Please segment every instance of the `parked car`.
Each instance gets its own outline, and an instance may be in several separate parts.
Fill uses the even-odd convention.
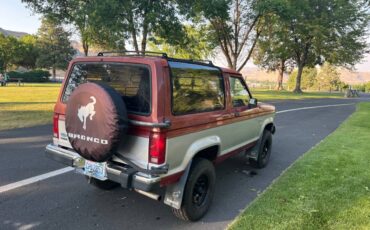
[[[236,154],[244,152],[252,165],[261,169],[267,165],[271,153],[272,135],[275,131],[274,121],[275,107],[264,103],[258,103],[251,93],[241,74],[233,70],[215,66],[210,62],[204,62],[171,58],[166,55],[148,52],[138,55],[119,54],[114,56],[106,52],[94,57],[81,57],[71,61],[54,110],[53,143],[46,147],[47,156],[66,165],[73,167],[86,176],[90,183],[101,189],[111,189],[118,186],[133,190],[159,201],[164,194],[164,203],[171,206],[175,215],[184,220],[195,221],[203,217],[211,205],[216,181],[215,165]]]

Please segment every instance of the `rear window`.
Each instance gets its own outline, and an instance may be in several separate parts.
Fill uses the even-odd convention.
[[[194,64],[170,61],[169,64],[171,68],[172,103],[172,111],[174,115],[179,115],[204,112],[219,110],[225,109],[225,98],[223,77],[219,69],[214,67]]]
[[[74,90],[76,88],[81,84],[89,82],[103,83],[112,87],[121,95],[129,112],[140,114],[150,114],[151,108],[151,94],[150,73],[149,69],[146,65],[122,63],[79,63],[74,65],[68,79],[62,99],[63,102],[67,102],[69,97]]]

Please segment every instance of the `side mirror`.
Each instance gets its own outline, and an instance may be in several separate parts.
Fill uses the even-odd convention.
[[[249,104],[249,108],[256,108],[258,104],[258,100],[255,98],[250,98],[249,101],[248,106]]]

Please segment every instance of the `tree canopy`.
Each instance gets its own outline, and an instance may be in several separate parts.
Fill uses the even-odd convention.
[[[93,16],[95,11],[93,2],[85,0],[22,0],[22,2],[27,4],[33,11],[41,14],[45,17],[52,19],[56,21],[60,24],[65,23],[73,25],[78,31],[81,38],[81,42],[84,50],[85,55],[87,55],[91,41],[92,36],[91,21],[90,17]]]
[[[211,25],[208,27],[213,36],[218,46],[226,60],[228,67],[239,71],[244,67],[251,57],[254,48],[258,40],[261,31],[259,26],[259,22],[263,13],[263,8],[258,0],[218,0],[212,1],[212,5],[208,0],[182,0],[180,6],[186,16],[187,14],[189,18],[198,22],[202,22]]]
[[[171,54],[179,56],[196,58],[208,56],[214,48],[224,56],[228,66],[239,71],[243,69],[252,56],[258,65],[269,70],[279,70],[279,83],[281,87],[282,77],[287,68],[287,64],[296,66],[298,70],[294,92],[301,93],[301,80],[304,67],[311,67],[328,61],[333,65],[351,67],[362,58],[367,44],[365,38],[369,21],[369,6],[368,1],[362,0],[347,1],[343,0],[327,0],[323,1],[311,0],[156,0],[21,0],[34,11],[59,22],[72,25],[78,30],[86,56],[91,45],[109,49],[125,50],[131,47],[138,53],[146,51],[149,42],[152,50],[164,49]]]
[[[170,44],[177,44],[181,42],[184,35],[181,24],[175,1],[161,0],[107,0],[103,1],[95,0],[65,0],[61,1],[53,0],[22,0],[36,12],[41,13],[56,20],[74,25],[78,29],[86,56],[91,43],[104,47],[117,47],[125,49],[128,42],[134,49],[137,52],[146,50],[148,40],[149,36],[158,36],[166,42]]]
[[[214,50],[217,45],[214,41],[209,32],[206,25],[201,25],[198,27],[188,25],[183,28],[186,34],[186,39],[181,43],[176,45],[172,45],[157,37],[152,38],[149,44],[150,50],[159,52],[163,52],[167,53],[170,57],[189,59],[206,59],[214,55]]]
[[[17,51],[15,57],[14,64],[16,65],[25,67],[29,69],[33,69],[36,68],[36,63],[39,56],[39,51],[37,41],[37,36],[33,35],[28,35],[21,37],[18,42],[18,46]]]
[[[7,70],[10,65],[14,63],[16,59],[19,44],[16,38],[11,36],[6,36],[2,34],[0,34],[0,72],[3,72]]]
[[[366,32],[369,20],[368,7],[362,0],[348,1],[327,0],[325,1],[303,0],[299,1],[291,0],[286,0],[282,10],[279,14],[279,18],[276,28],[282,28],[287,31],[288,39],[278,39],[285,47],[289,47],[293,50],[289,56],[294,60],[298,70],[294,92],[301,93],[301,78],[304,66],[313,66],[327,61],[335,65],[352,66],[362,58],[365,51],[366,44],[365,40]],[[275,36],[279,36],[278,32]]]
[[[75,50],[71,47],[69,39],[69,33],[64,30],[62,26],[57,23],[53,20],[48,19],[44,18],[42,21],[42,24],[38,31],[38,36],[39,56],[37,60],[37,66],[45,68],[51,68],[53,72],[53,77],[55,77],[56,68],[65,69],[75,53]]]

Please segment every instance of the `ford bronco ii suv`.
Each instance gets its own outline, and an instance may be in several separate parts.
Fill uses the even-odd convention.
[[[111,189],[118,186],[133,190],[153,199],[160,200],[164,195],[164,203],[172,207],[174,214],[181,219],[192,221],[200,219],[209,209],[215,189],[215,165],[238,153],[246,153],[247,158],[253,166],[261,168],[267,165],[271,153],[272,135],[275,131],[274,120],[275,110],[273,106],[257,102],[252,96],[241,74],[235,71],[215,66],[210,62],[176,59],[163,54],[148,52],[139,55],[135,54],[101,52],[98,56],[77,58],[71,61],[54,110],[53,125],[53,143],[46,146],[46,155],[59,162],[75,168],[77,172],[84,174],[90,183],[101,189]]]

